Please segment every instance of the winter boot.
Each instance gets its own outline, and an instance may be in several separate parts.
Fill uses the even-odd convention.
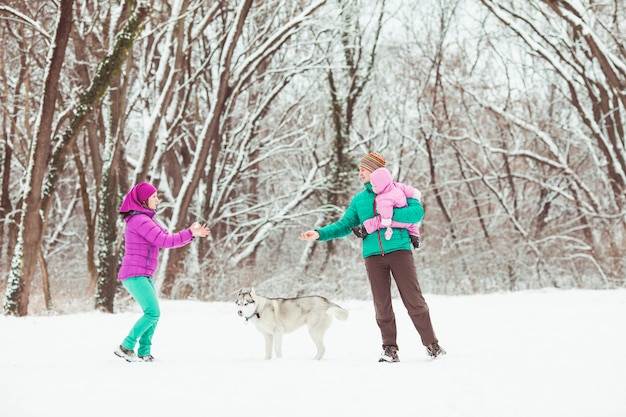
[[[387,363],[399,362],[399,358],[397,352],[399,349],[398,350],[397,346],[391,345],[384,345],[383,347],[383,351],[379,360],[379,362],[389,362]]]
[[[127,361],[128,362],[134,362],[138,361],[138,359],[133,350],[129,350],[120,345],[114,352],[115,355]]]
[[[427,346],[426,349],[429,356],[434,359],[438,357],[439,356],[444,355],[447,353],[442,347],[441,348],[437,342],[434,342]]]

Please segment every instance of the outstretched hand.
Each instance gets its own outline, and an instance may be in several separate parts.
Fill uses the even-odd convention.
[[[299,239],[298,237],[299,240],[312,241],[318,240],[320,236],[318,231],[313,230],[309,230],[300,234]]]
[[[199,224],[198,222],[194,222],[190,227],[189,229],[194,237],[206,237],[210,234],[210,230],[206,224]]]

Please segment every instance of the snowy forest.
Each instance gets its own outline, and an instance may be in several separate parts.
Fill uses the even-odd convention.
[[[161,1],[4,0],[0,6],[0,96],[0,237],[3,313],[11,316],[96,309],[113,313],[124,296],[116,280],[125,227],[117,211],[125,194],[138,181],[149,181],[158,188],[161,201],[156,219],[170,231],[181,230],[196,221],[208,223],[212,235],[185,248],[162,251],[157,281],[162,298],[230,301],[238,287],[253,285],[273,297],[316,293],[346,299],[364,299],[370,296],[358,239],[352,235],[330,242],[299,242],[299,233],[337,221],[355,193],[363,188],[358,176],[358,160],[371,150],[383,154],[394,177],[421,190],[425,214],[421,228],[423,247],[414,252],[423,291],[441,294],[468,294],[541,288],[623,288],[626,268],[622,250],[626,223],[626,2],[615,0],[179,0]]]

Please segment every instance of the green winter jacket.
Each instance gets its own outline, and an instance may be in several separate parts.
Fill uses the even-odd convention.
[[[366,220],[376,215],[374,206],[376,194],[372,190],[371,183],[365,183],[365,189],[353,198],[341,219],[317,230],[320,236],[318,240],[325,241],[343,237],[351,233],[351,228],[360,225]],[[384,227],[381,231],[369,235],[364,239],[362,254],[364,258],[375,255],[379,255],[399,250],[412,250],[408,230],[395,228],[391,240],[384,240]],[[393,220],[404,223],[416,223],[422,220],[424,213],[421,203],[416,199],[407,199],[408,207],[394,209]]]

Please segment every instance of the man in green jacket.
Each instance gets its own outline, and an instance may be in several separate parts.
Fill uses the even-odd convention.
[[[383,350],[379,362],[399,362],[398,352],[396,321],[392,305],[391,288],[391,276],[396,283],[401,298],[429,356],[435,358],[446,353],[444,349],[440,347],[432,325],[428,306],[423,296],[418,281],[409,234],[406,229],[395,229],[390,239],[386,240],[380,231],[368,235],[362,225],[365,220],[378,216],[375,205],[375,195],[370,184],[370,175],[375,169],[385,167],[386,161],[379,153],[371,152],[362,158],[359,165],[359,176],[366,188],[354,197],[341,219],[333,223],[315,230],[310,230],[302,233],[299,238],[308,241],[326,241],[347,236],[354,230],[357,236],[363,237],[362,254],[371,288],[375,309],[377,323],[381,332]],[[407,199],[408,206],[403,208],[394,208],[393,220],[402,223],[416,223],[422,220],[424,213],[421,203],[415,199]]]

